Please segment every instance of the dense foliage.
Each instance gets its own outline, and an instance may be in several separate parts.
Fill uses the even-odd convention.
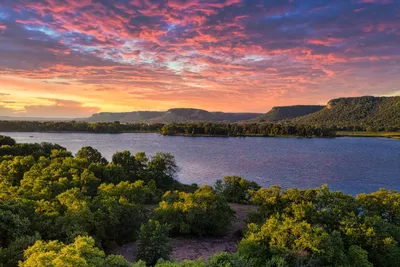
[[[333,127],[343,130],[356,130],[379,131],[400,131],[400,97],[379,97],[365,96],[367,97],[342,98],[331,100],[326,108],[318,112],[301,117],[295,120],[296,123],[299,123],[318,126]]]
[[[309,189],[305,190],[295,189],[284,190],[279,187],[275,186],[270,188],[261,189],[254,193],[252,200],[258,207],[258,212],[252,216],[253,223],[249,224],[245,238],[241,241],[238,247],[238,254],[245,258],[254,266],[393,266],[397,266],[400,261],[400,231],[399,214],[400,192],[383,190],[370,194],[362,194],[354,198],[339,191],[333,193],[325,186],[319,189]]]
[[[89,266],[128,267],[132,265],[121,256],[112,255],[106,256],[105,253],[96,247],[93,238],[85,236],[77,236],[73,243],[67,245],[59,241],[50,241],[48,242],[38,241],[24,252],[24,261],[19,264],[20,267],[27,267],[50,266],[59,267],[74,266]]]
[[[71,266],[146,267],[146,262],[130,263],[120,256],[104,253],[117,245],[137,240],[138,252],[134,257],[145,260],[148,264],[160,267],[192,267],[325,266],[350,267],[366,266],[397,267],[400,259],[400,192],[383,189],[373,193],[351,196],[338,191],[330,191],[327,186],[313,189],[282,189],[279,185],[261,189],[256,183],[233,176],[217,182],[214,189],[209,186],[199,187],[182,185],[173,178],[179,169],[172,155],[160,153],[148,158],[144,153],[132,154],[128,151],[116,152],[109,163],[95,148],[84,147],[74,156],[60,146],[51,144],[15,144],[12,140],[3,138],[6,142],[0,148],[0,267],[25,266]],[[167,261],[171,251],[168,235],[215,236],[225,235],[235,216],[227,202],[250,203],[258,208],[249,216],[244,238],[239,242],[236,253],[224,252],[203,260],[191,261]]]
[[[192,136],[199,135],[230,136],[289,136],[312,137],[331,137],[335,136],[335,130],[318,127],[313,127],[305,125],[262,123],[223,123],[201,122],[172,123],[168,124],[147,124],[141,123],[123,124],[118,122],[98,123],[92,123],[71,121],[57,122],[10,121],[0,121],[0,130],[5,131],[38,132],[78,132],[101,133],[145,132],[157,132],[166,135],[188,135]]]
[[[81,121],[46,121],[42,122],[38,121],[0,121],[0,130],[10,132],[14,131],[23,132],[78,132],[101,133],[111,133],[134,132],[158,132],[162,128],[163,124],[154,123],[150,124],[144,123],[133,123],[123,124],[118,121],[108,122],[101,122],[93,123]]]
[[[311,137],[335,137],[335,131],[329,128],[313,127],[305,125],[276,124],[272,123],[208,123],[198,122],[200,123],[175,123],[167,124],[162,127],[161,132],[164,135],[187,135],[192,136],[201,135],[224,136],[288,136]]]
[[[138,250],[136,256],[137,259],[145,261],[148,264],[152,265],[156,264],[159,259],[163,259],[168,260],[172,251],[169,238],[169,227],[165,224],[161,224],[157,221],[149,220],[148,223],[142,225],[139,233],[137,245],[138,245]]]
[[[261,188],[256,182],[249,181],[241,177],[235,176],[228,176],[223,178],[225,180],[217,180],[214,187],[216,192],[226,199],[228,202],[235,203],[240,203],[244,204],[249,203],[251,196],[252,192],[257,190]]]
[[[187,189],[192,192],[197,187],[185,186],[173,179],[177,168],[173,155],[158,153],[149,159],[143,152],[132,155],[126,151],[114,153],[112,162],[108,163],[96,149],[84,146],[75,156],[58,145],[44,143],[42,144],[24,144],[4,145],[0,147],[0,248],[0,262],[6,266],[16,266],[17,260],[22,260],[23,250],[40,239],[69,243],[79,236],[92,236],[99,247],[107,249],[116,244],[122,244],[134,240],[141,225],[149,215],[143,204],[157,204],[166,190],[179,189]],[[57,247],[61,247],[62,243],[57,243]]]
[[[0,136],[0,147],[6,145],[12,146],[16,144],[15,140],[8,136]]]
[[[171,232],[174,234],[189,234],[203,236],[216,236],[223,235],[228,229],[233,220],[234,214],[226,201],[221,197],[209,186],[202,186],[193,193],[188,193],[176,191],[170,191],[165,193],[159,207],[155,209],[154,213],[155,218],[161,222],[168,223],[171,227]]]
[[[268,122],[276,122],[288,120],[313,113],[319,111],[324,108],[324,106],[316,105],[297,105],[293,106],[285,106],[273,107],[270,111],[265,114],[259,116],[253,120],[251,121]]]

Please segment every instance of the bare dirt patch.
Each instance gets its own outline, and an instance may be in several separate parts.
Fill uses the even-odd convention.
[[[240,235],[237,234],[247,226],[245,220],[250,212],[255,211],[255,207],[251,205],[234,204],[230,204],[231,208],[236,212],[236,219],[233,223],[231,228],[225,237],[203,237],[199,238],[189,237],[176,237],[171,239],[171,243],[173,250],[172,259],[179,260],[187,259],[190,260],[195,260],[201,258],[206,259],[215,254],[225,251],[230,252],[235,252],[237,243],[240,239]],[[135,261],[136,242],[132,242],[124,245],[113,250],[112,253],[124,256],[128,261]]]

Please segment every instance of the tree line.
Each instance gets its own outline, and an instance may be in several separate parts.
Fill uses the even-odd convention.
[[[92,123],[81,121],[62,121],[58,122],[54,121],[47,121],[43,122],[37,121],[0,121],[0,131],[11,132],[15,131],[24,132],[78,132],[101,133],[111,133],[134,132],[158,132],[164,125],[155,123],[154,124],[140,123],[128,123],[128,124],[117,122],[100,122]]]
[[[91,123],[79,121],[47,122],[23,121],[0,121],[0,131],[7,131],[36,132],[78,132],[101,133],[145,132],[151,132],[160,133],[164,135],[181,135],[194,136],[198,135],[221,136],[290,136],[313,137],[334,137],[336,129],[330,128],[314,127],[306,125],[279,124],[277,123],[226,123],[194,122],[180,123],[158,124],[134,123],[106,122],[108,123]]]
[[[395,127],[378,128],[364,125],[335,125],[323,126],[316,124],[301,124],[294,122],[270,123],[262,122],[252,123],[248,122],[238,123],[212,122],[196,122],[174,123],[165,124],[161,123],[133,123],[107,122],[98,122],[94,123],[79,121],[68,121],[56,122],[48,121],[44,122],[32,121],[0,121],[0,131],[9,132],[77,132],[100,133],[148,132],[159,133],[164,135],[205,136],[286,136],[313,137],[334,137],[337,131],[397,131],[400,129]]]
[[[182,135],[193,136],[200,135],[223,136],[289,136],[312,137],[334,137],[337,133],[331,128],[314,127],[307,125],[297,125],[273,123],[204,123],[200,122],[198,123],[175,123],[167,124],[162,127],[161,132],[164,135]]]
[[[367,266],[396,267],[400,261],[400,192],[384,189],[368,194],[360,194],[354,197],[338,191],[332,191],[326,186],[310,189],[284,189],[278,186],[261,188],[258,184],[233,175],[217,181],[214,186],[184,185],[175,179],[179,169],[173,155],[159,152],[150,157],[141,151],[134,154],[129,151],[116,152],[108,162],[94,147],[83,147],[74,155],[59,145],[46,143],[38,144],[19,144],[7,137],[0,137],[0,266],[84,266],[133,267],[156,266],[160,267],[197,266],[213,267],[304,266],[340,266],[344,267]],[[207,236],[224,236],[235,219],[234,211],[229,207],[229,202],[255,205],[257,210],[249,215],[247,227],[234,253],[223,252],[206,259],[194,261],[174,261],[171,257],[171,237],[178,236],[202,237]],[[133,241],[137,242],[136,262],[129,262],[121,256],[108,254],[113,247]]]

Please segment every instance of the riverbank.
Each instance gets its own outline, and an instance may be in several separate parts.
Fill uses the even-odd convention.
[[[400,132],[372,132],[354,131],[355,132],[349,131],[338,131],[336,134],[337,137],[379,137],[390,138],[400,140]]]
[[[286,135],[278,135],[256,134],[234,135],[224,135],[202,134],[186,134],[182,133],[172,134],[163,134],[158,131],[132,131],[110,132],[102,132],[80,131],[21,131],[9,131],[0,129],[4,133],[33,133],[31,134],[40,133],[47,133],[51,134],[55,133],[64,134],[111,134],[115,135],[122,134],[158,134],[164,136],[189,137],[227,137],[236,137],[240,138],[247,137],[262,137],[295,138],[324,138],[347,137],[361,137],[390,138],[400,140],[400,132],[379,132],[349,131],[339,131],[333,136],[308,136]]]

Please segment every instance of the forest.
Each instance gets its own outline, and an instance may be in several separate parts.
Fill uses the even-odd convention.
[[[42,121],[44,122],[36,121],[0,121],[0,130],[7,132],[78,132],[101,133],[111,133],[134,132],[159,132],[164,125],[165,124],[157,124],[137,123],[123,124],[117,121],[113,122],[100,122],[92,123],[81,121]]]
[[[279,106],[273,107],[270,111],[255,118],[250,121],[257,122],[255,121],[262,122],[278,122],[287,121],[303,116],[317,112],[323,109],[326,106],[316,105],[296,105],[292,106]]]
[[[82,147],[75,155],[56,144],[18,144],[11,137],[0,136],[0,267],[67,266],[142,267],[148,266],[169,267],[189,266],[200,267],[317,266],[337,266],[348,267],[371,266],[396,267],[400,261],[400,192],[384,189],[373,193],[351,196],[338,191],[331,191],[327,185],[310,189],[284,189],[277,185],[262,189],[258,184],[233,175],[219,180],[213,185],[186,185],[177,181],[176,175],[179,170],[173,154],[159,153],[149,156],[142,152],[132,153],[128,151],[116,152],[108,162],[94,147]],[[176,261],[171,255],[171,237],[224,237],[237,216],[231,207],[230,203],[240,203],[254,208],[246,220],[246,227],[240,231],[236,248],[233,252],[222,251],[206,259]],[[121,256],[110,253],[113,248],[130,242],[136,242],[135,262],[130,262]]]
[[[212,136],[262,136],[266,137],[271,136],[286,136],[309,137],[333,137],[336,135],[336,131],[330,128],[314,127],[306,125],[279,124],[277,123],[243,123],[241,124],[237,123],[233,124],[219,123],[173,123],[164,125],[161,130],[161,134],[168,135],[203,136],[201,135]]]
[[[156,124],[134,123],[126,124],[118,122],[113,122],[91,123],[75,121],[61,122],[45,122],[23,121],[0,121],[0,130],[7,132],[19,131],[22,132],[79,132],[100,133],[149,132],[160,133],[164,135],[181,135],[194,136],[198,135],[215,136],[287,136],[314,137],[334,137],[336,129],[317,127],[313,127],[305,125],[280,124],[274,123],[222,123],[200,122],[173,123],[167,124]]]
[[[378,131],[384,131],[388,132],[395,131],[400,131],[400,96],[388,97],[382,97],[364,96],[360,97],[340,98],[329,101],[327,107],[321,110],[305,116],[298,117],[293,120],[294,123],[306,124],[315,126],[334,127],[341,130],[356,130],[373,132]]]

